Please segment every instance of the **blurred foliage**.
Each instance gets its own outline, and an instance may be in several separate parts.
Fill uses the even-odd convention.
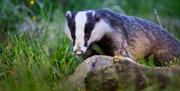
[[[123,13],[130,15],[138,16],[147,19],[154,21],[158,23],[157,20],[155,13],[155,9],[157,12],[159,17],[162,24],[164,28],[171,32],[175,35],[179,37],[180,36],[178,31],[176,31],[180,29],[179,25],[180,21],[180,10],[179,12],[180,7],[179,0],[171,0],[173,1],[165,0],[1,0],[0,3],[0,10],[1,8],[0,15],[0,26],[4,28],[1,28],[1,31],[8,31],[12,30],[14,31],[18,25],[16,24],[22,23],[25,19],[27,16],[32,20],[40,21],[42,20],[53,21],[55,18],[53,14],[55,12],[61,12],[62,15],[57,17],[63,17],[65,12],[68,10],[74,11],[90,9],[106,8]]]

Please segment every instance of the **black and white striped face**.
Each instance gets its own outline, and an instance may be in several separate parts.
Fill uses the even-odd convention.
[[[95,12],[96,11],[86,11],[72,12],[68,11],[67,10],[66,15],[65,32],[69,39],[73,41],[73,50],[75,54],[79,55],[85,53],[88,47],[92,42],[100,40],[103,36],[105,32],[105,29],[107,25]]]

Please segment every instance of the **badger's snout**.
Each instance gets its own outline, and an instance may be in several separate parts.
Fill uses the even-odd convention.
[[[75,55],[78,55],[79,56],[84,54],[87,48],[83,46],[82,47],[78,46],[75,46],[73,50]]]
[[[79,56],[83,54],[84,54],[84,52],[80,50],[76,50],[78,51],[74,51],[74,54]]]

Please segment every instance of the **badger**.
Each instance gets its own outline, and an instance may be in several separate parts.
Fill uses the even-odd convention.
[[[65,28],[64,30],[67,36],[73,43],[73,52],[77,55],[84,55],[88,53],[89,49],[91,49],[91,45],[95,43],[105,52],[105,55],[114,56],[114,52],[117,50],[121,50],[122,55],[125,55],[131,58],[136,61],[141,58],[147,58],[152,55],[154,56],[155,62],[158,66],[160,62],[170,62],[170,60],[175,60],[179,58],[180,58],[180,44],[178,40],[176,39],[169,33],[164,29],[158,25],[150,21],[145,20],[138,17],[130,16],[109,10],[103,9],[97,9],[97,10],[71,11],[67,11],[65,15],[66,19],[65,24]],[[96,53],[91,51],[91,55],[95,55]]]

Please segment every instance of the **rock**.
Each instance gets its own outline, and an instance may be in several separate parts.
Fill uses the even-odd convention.
[[[123,90],[127,91],[132,90],[132,91],[137,90],[137,91],[146,89],[157,90],[161,89],[165,89],[170,86],[173,86],[170,88],[176,88],[177,90],[180,89],[180,83],[176,83],[180,81],[180,77],[179,79],[180,73],[180,67],[174,66],[176,67],[153,67],[155,68],[146,67],[137,63],[132,61],[131,59],[125,58],[124,59],[117,62],[114,62],[112,57],[99,55],[97,57],[97,55],[89,58],[85,60],[79,65],[74,73],[70,76],[68,78],[65,82],[68,89],[70,91],[78,90],[83,91],[87,90],[90,91],[119,91]],[[175,86],[179,85],[178,86],[178,87]],[[172,80],[173,77],[173,82]]]
[[[113,65],[113,61],[109,61],[112,60],[112,57],[106,56],[100,56],[94,55],[96,56],[93,56],[89,58],[88,58],[85,60],[80,64],[78,66],[73,74],[69,76],[65,84],[67,86],[71,85],[71,89],[69,90],[80,89],[85,89],[84,79],[90,71],[93,71],[100,70],[106,67]]]
[[[169,86],[173,86],[170,88],[175,88],[180,90],[180,84],[178,83],[180,80],[179,75],[180,77],[180,67],[153,67],[155,68],[146,67],[137,63],[133,62],[132,61],[128,59],[124,59],[117,62],[114,62],[113,65],[110,66],[100,70],[90,71],[85,79],[86,89],[89,91],[119,91],[123,90],[128,91],[132,91],[136,90],[137,91],[147,89],[150,87],[154,87],[153,91],[156,90],[166,89]],[[111,59],[105,59],[103,60],[112,61],[112,59]],[[172,81],[172,77],[173,79],[175,81]],[[179,86],[177,86],[173,85],[175,84]]]

